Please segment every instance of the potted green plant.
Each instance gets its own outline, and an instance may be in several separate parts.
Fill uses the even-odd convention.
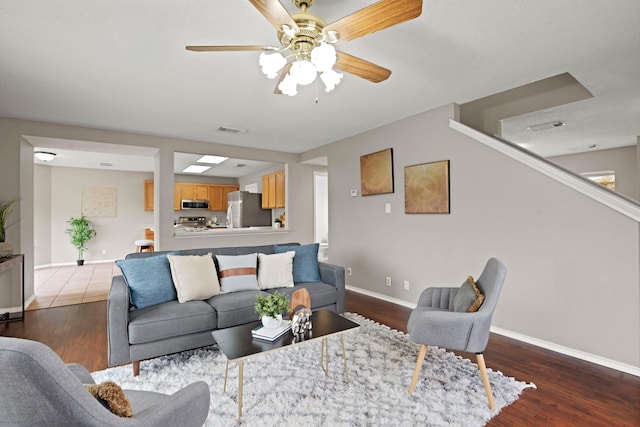
[[[282,318],[282,314],[288,310],[288,297],[285,295],[276,291],[268,296],[258,295],[256,296],[255,310],[259,315],[265,328],[274,328],[280,325]]]
[[[79,217],[72,217],[66,222],[70,225],[65,231],[70,237],[71,242],[78,250],[78,256],[77,263],[79,266],[84,264],[83,253],[87,250],[86,245],[87,243],[96,233],[88,219],[82,215]]]
[[[11,211],[18,199],[12,199],[14,200],[4,201],[0,202],[0,257],[4,257],[9,256],[13,254],[13,249],[11,245],[5,242],[5,229],[7,226],[6,222]]]

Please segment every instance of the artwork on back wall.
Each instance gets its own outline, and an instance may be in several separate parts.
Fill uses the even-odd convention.
[[[393,156],[392,149],[389,148],[381,151],[365,155],[360,157],[361,180],[361,192],[362,196],[391,193],[394,193],[393,166]]]
[[[450,213],[449,174],[449,160],[407,166],[405,168],[405,213]]]

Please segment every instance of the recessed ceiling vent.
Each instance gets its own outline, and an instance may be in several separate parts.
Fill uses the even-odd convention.
[[[105,162],[101,162],[100,165],[102,167],[111,167],[114,165],[111,163]]]
[[[246,130],[234,128],[224,127],[225,126],[220,126],[217,130],[217,131],[231,134],[241,134],[246,132]]]
[[[527,130],[534,132],[535,132],[552,129],[562,127],[566,125],[566,123],[562,121],[553,121],[551,122],[547,122],[534,125],[530,126],[527,127]]]

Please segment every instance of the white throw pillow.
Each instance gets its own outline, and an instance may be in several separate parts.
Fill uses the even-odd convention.
[[[211,253],[201,256],[195,255],[168,255],[173,282],[176,289],[178,300],[181,303],[193,300],[205,300],[220,293],[220,287],[214,262]]]
[[[259,265],[258,272],[258,285],[262,290],[283,287],[294,287],[293,274],[293,259],[295,255],[295,251],[287,251],[289,252],[269,255],[262,253],[258,254]]]

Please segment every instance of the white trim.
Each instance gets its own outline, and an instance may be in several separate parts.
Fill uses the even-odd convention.
[[[487,135],[450,118],[449,124],[451,128],[504,154],[583,194],[640,223],[640,204],[633,200],[594,183],[589,180],[552,163],[547,160],[508,141],[501,140]]]
[[[533,345],[583,360],[592,363],[640,377],[640,367],[630,365],[589,353],[563,346],[550,342],[542,340],[495,326],[491,326],[491,332]],[[416,307],[416,304],[368,290],[348,285],[345,285],[347,290],[355,292],[412,309]]]
[[[533,345],[589,362],[640,377],[640,367],[630,365],[596,355],[542,340],[497,327],[491,326],[491,332]]]

